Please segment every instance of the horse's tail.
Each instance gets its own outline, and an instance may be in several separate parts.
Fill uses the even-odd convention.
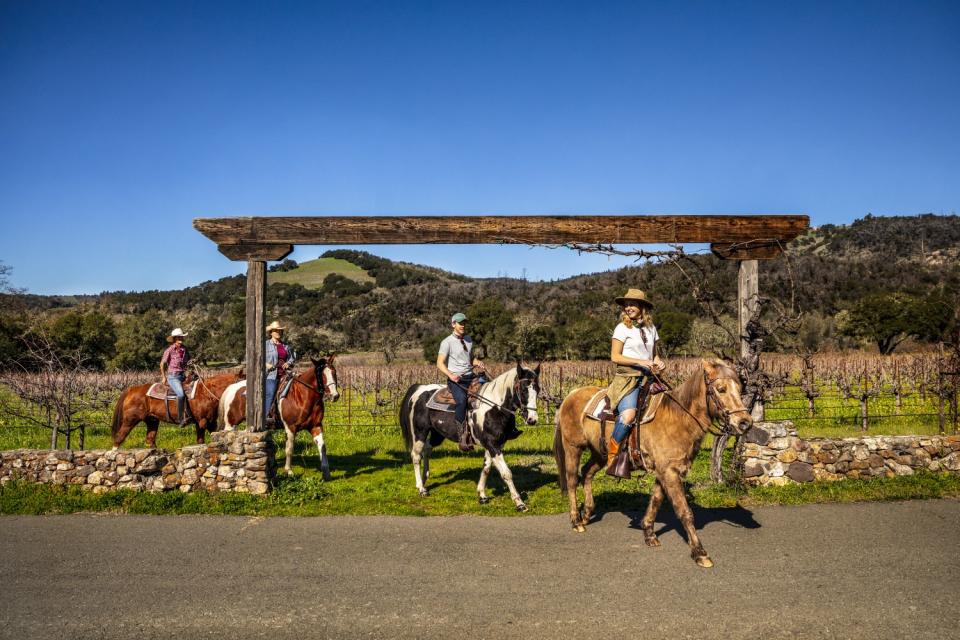
[[[117,401],[113,414],[111,426],[111,435],[115,437],[120,429],[122,423],[124,402],[129,391],[129,388],[123,390]]]
[[[560,425],[562,404],[556,409],[554,420],[555,426],[555,430],[553,446],[553,451],[558,470],[558,483],[562,495],[566,495],[568,491],[565,462],[565,454],[563,445],[562,430]]]
[[[410,424],[412,419],[413,407],[412,399],[419,385],[412,385],[408,390],[400,405],[399,416],[399,424],[407,452],[411,451],[413,444],[413,435],[410,428]]]

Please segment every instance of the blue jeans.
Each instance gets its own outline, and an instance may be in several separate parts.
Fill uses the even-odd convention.
[[[184,374],[180,373],[178,374],[167,374],[166,379],[167,383],[178,399],[182,398],[185,396],[182,384],[185,379]]]
[[[454,382],[448,378],[447,382],[447,386],[456,401],[455,419],[460,423],[464,423],[466,416],[468,399],[467,394],[467,390],[474,378],[474,374],[470,373],[461,376],[459,382]]]
[[[278,383],[277,378],[267,378],[265,381],[265,402],[264,419],[268,416],[273,403],[274,398]]]
[[[621,399],[617,406],[617,418],[614,430],[611,437],[619,444],[626,438],[634,424],[624,424],[621,417],[624,411],[631,409],[637,409],[638,405],[640,388],[643,384],[642,378],[634,389]]]

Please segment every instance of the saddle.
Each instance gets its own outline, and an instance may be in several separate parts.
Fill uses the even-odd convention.
[[[617,467],[628,476],[631,471],[646,471],[644,456],[639,445],[640,426],[653,420],[663,399],[662,392],[668,390],[665,385],[656,382],[648,383],[640,390],[641,417],[636,423],[636,427],[630,430],[627,439],[622,445],[612,465]],[[584,416],[600,422],[600,435],[601,455],[606,457],[607,451],[606,422],[615,422],[618,414],[612,410],[610,400],[605,389],[596,393],[585,405]]]
[[[170,401],[171,400],[176,401],[176,395],[165,381],[161,383],[153,383],[147,391],[146,395],[154,399]],[[193,400],[195,395],[199,379],[195,379],[190,382],[183,385],[185,395],[188,399]]]
[[[426,406],[430,409],[453,413],[456,408],[456,402],[452,394],[448,388],[445,386],[434,392],[427,401]],[[478,403],[476,399],[481,385],[480,379],[474,379],[468,388],[468,407],[472,409],[476,409]]]

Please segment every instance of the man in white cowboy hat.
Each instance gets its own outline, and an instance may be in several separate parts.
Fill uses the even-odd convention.
[[[190,418],[189,407],[186,403],[183,387],[186,369],[190,361],[189,355],[182,343],[187,334],[179,327],[174,329],[166,339],[170,344],[163,353],[160,364],[161,375],[175,394],[177,398],[177,422],[183,426]]]
[[[266,331],[268,337],[265,344],[265,365],[267,374],[265,384],[265,419],[269,422],[270,411],[272,407],[279,381],[295,360],[295,356],[293,348],[282,340],[285,329],[278,321],[273,321],[267,326]]]

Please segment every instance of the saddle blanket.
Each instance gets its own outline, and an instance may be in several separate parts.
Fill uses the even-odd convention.
[[[606,390],[600,390],[585,404],[584,413],[586,417],[599,421],[613,419],[609,399],[606,394]],[[664,393],[658,393],[649,397],[647,408],[643,417],[638,423],[642,425],[651,422],[655,417],[664,396]],[[605,417],[604,413],[608,413]]]
[[[176,400],[176,396],[172,391],[167,383],[153,383],[149,388],[146,395],[152,398],[162,400]],[[196,380],[184,386],[184,392],[187,398],[191,400],[194,399],[198,381]]]
[[[447,387],[442,387],[431,394],[426,403],[427,408],[429,409],[451,413],[455,413],[456,407],[455,400]],[[476,409],[477,404],[477,400],[473,398],[468,398],[468,408]],[[474,386],[471,386],[471,392],[475,393]]]

